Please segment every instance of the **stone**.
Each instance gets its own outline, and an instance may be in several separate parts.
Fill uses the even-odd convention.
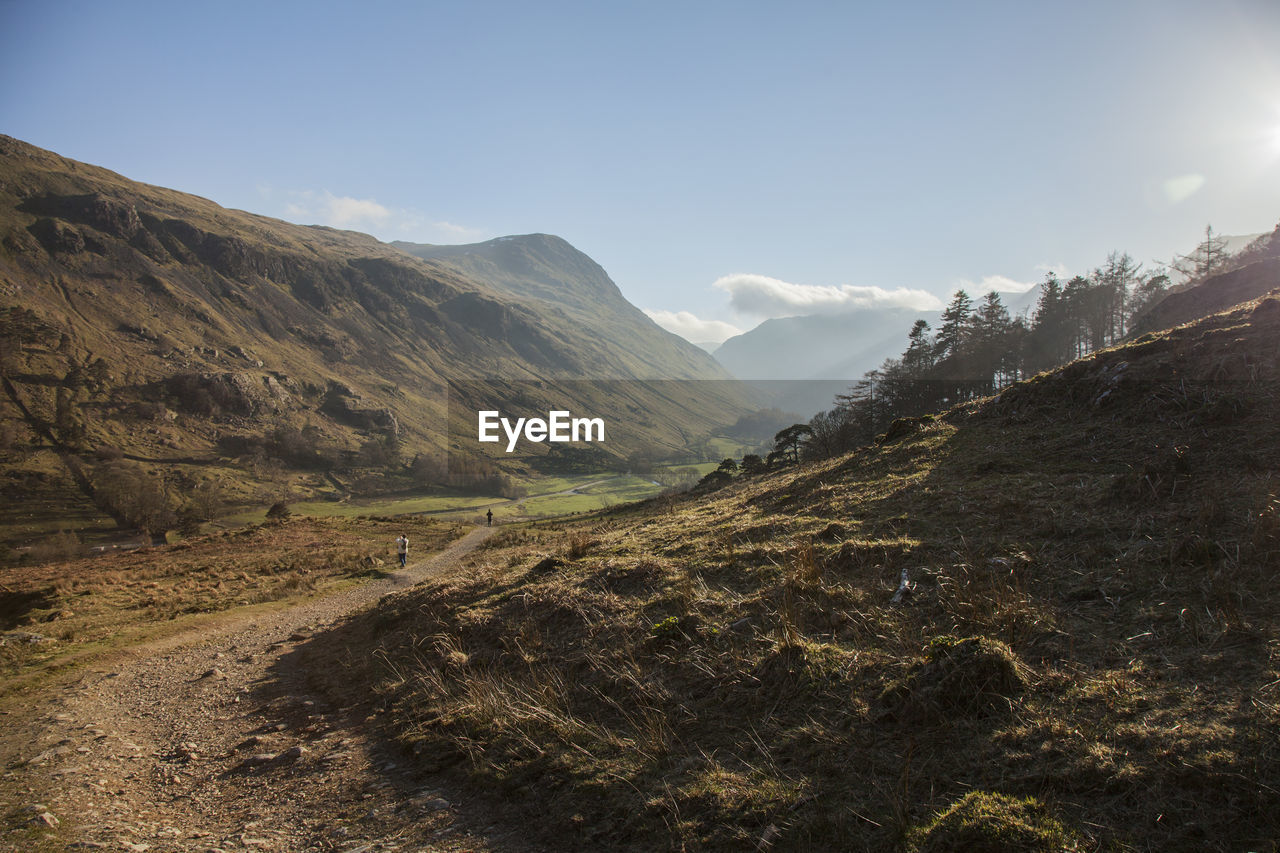
[[[67,746],[58,746],[47,750],[29,760],[27,764],[43,764],[55,759],[63,756],[71,752],[71,748]]]
[[[0,636],[0,645],[9,644],[38,644],[48,642],[53,642],[47,637],[37,633],[26,631],[9,631]]]
[[[425,811],[437,811],[446,810],[451,808],[450,802],[442,798],[437,797],[418,803],[419,807]]]
[[[530,570],[532,573],[539,574],[551,572],[565,566],[565,562],[557,557],[551,556],[546,556],[533,566]]]

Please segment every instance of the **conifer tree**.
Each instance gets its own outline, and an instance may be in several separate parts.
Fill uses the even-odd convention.
[[[908,347],[902,358],[902,365],[910,377],[916,379],[922,379],[933,366],[934,362],[934,347],[929,324],[926,320],[917,319],[908,335]]]
[[[951,302],[944,311],[941,318],[941,325],[935,339],[933,355],[936,366],[948,363],[948,375],[956,375],[971,336],[973,303],[968,294],[962,289],[956,291]]]
[[[1002,367],[1008,360],[1005,353],[1013,324],[1011,318],[998,293],[994,290],[987,293],[973,317],[973,358],[975,370],[974,378],[990,382],[993,388],[1003,384]]]
[[[1070,356],[1070,337],[1068,311],[1062,284],[1054,273],[1050,272],[1041,287],[1041,293],[1032,322],[1027,349],[1026,359],[1028,370],[1036,372],[1051,368],[1068,360]]]

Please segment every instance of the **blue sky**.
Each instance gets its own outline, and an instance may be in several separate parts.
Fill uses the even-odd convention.
[[[662,315],[664,323],[702,341],[768,317],[870,304],[933,305],[962,285],[979,290],[1038,282],[1049,268],[1083,273],[1120,249],[1149,264],[1193,247],[1207,223],[1226,235],[1267,231],[1280,222],[1280,4],[1273,0],[1057,2],[553,2],[88,2],[0,0],[0,131],[132,178],[205,196],[223,205],[300,222],[355,228],[383,238],[454,244],[534,231],[559,234],[602,264],[633,303]]]

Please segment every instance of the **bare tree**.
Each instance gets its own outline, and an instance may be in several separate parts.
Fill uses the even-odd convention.
[[[1192,280],[1201,280],[1218,271],[1226,265],[1229,255],[1226,249],[1226,240],[1219,235],[1215,235],[1211,225],[1206,225],[1205,237],[1193,252],[1187,255],[1177,256],[1171,265],[1175,270]]]

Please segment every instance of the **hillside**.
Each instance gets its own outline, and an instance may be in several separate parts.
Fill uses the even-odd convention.
[[[528,404],[617,417],[605,452],[620,458],[641,447],[668,454],[739,414],[743,397],[713,360],[649,323],[618,343],[599,330],[634,326],[638,312],[614,290],[592,306],[596,326],[581,321],[581,302],[566,290],[564,308],[547,292],[513,296],[508,275],[496,273],[494,283],[452,261],[418,259],[364,234],[297,225],[220,207],[205,199],[142,183],[0,136],[0,373],[0,474],[8,508],[0,524],[21,539],[55,530],[111,527],[94,474],[106,464],[128,470],[125,492],[148,481],[185,496],[204,484],[231,503],[268,503],[281,497],[327,494],[358,481],[364,491],[405,487],[392,469],[421,455],[439,459],[426,467],[437,471],[467,434],[473,453],[476,410]],[[583,269],[608,282],[591,260],[554,237],[513,238],[502,245],[535,263],[541,283],[582,281]],[[636,383],[639,378],[713,382]]]
[[[469,279],[479,281],[515,300],[538,303],[542,309],[563,314],[576,326],[599,340],[613,343],[613,356],[627,367],[628,376],[659,379],[731,379],[730,375],[703,351],[678,336],[662,329],[626,299],[601,266],[559,237],[543,234],[499,238],[473,245],[432,245],[397,242],[390,244],[415,257],[432,261]]]
[[[1280,509],[1273,472],[1280,463],[1280,297],[1271,296],[1208,319],[1105,351],[940,416],[899,423],[879,445],[831,460],[756,478],[740,478],[722,491],[620,509],[573,524],[509,528],[467,571],[402,593],[307,645],[315,685],[343,704],[366,696],[366,712],[428,779],[446,779],[554,849],[989,850],[1269,850],[1280,833],[1279,597],[1272,577],[1280,554]],[[362,648],[339,671],[320,665]]]
[[[1260,236],[1242,248],[1231,260],[1231,269],[1169,294],[1137,318],[1130,333],[1132,337],[1193,321],[1227,309],[1235,305],[1258,298],[1280,285],[1280,225],[1272,234]]]

